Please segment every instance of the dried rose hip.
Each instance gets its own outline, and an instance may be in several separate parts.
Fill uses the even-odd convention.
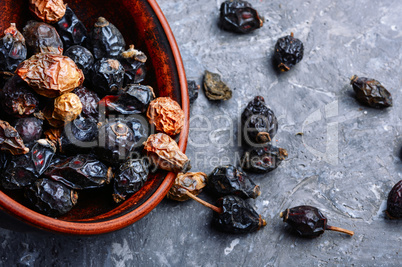
[[[66,122],[68,122],[72,121],[78,117],[82,110],[82,104],[79,97],[76,94],[72,93],[65,93],[55,99],[54,102],[53,118],[59,120]]]
[[[219,74],[210,72],[206,70],[204,75],[204,79],[203,83],[205,92],[206,95],[209,100],[227,100],[231,98],[232,96],[232,91],[222,80],[220,75]]]
[[[90,43],[94,57],[98,60],[102,58],[117,58],[121,53],[125,47],[125,42],[123,37],[119,30],[111,23],[107,21],[104,17],[99,17],[90,35]]]
[[[329,230],[341,232],[348,234],[353,237],[354,233],[355,232],[344,229],[327,225],[327,219],[317,208],[310,206],[298,206],[286,210],[280,213],[280,217],[283,218],[283,221],[289,224],[297,234],[303,237],[307,237],[312,238],[317,237],[324,233],[325,230]]]
[[[179,104],[175,101],[169,97],[159,97],[152,101],[149,105],[147,112],[147,116],[150,123],[151,124],[155,125],[157,131],[165,133],[169,135],[175,135],[181,132],[184,125],[184,113]]]
[[[71,155],[75,155],[78,153],[89,153],[91,149],[97,145],[97,141],[98,133],[97,123],[91,118],[79,117],[71,122],[65,126],[61,135],[57,140],[59,151],[64,154]]]
[[[134,141],[136,144],[136,150],[138,150],[140,144],[142,145],[146,140],[148,137],[149,133],[149,129],[150,127],[145,117],[138,115],[134,115],[136,116],[131,116],[125,119],[127,125],[133,132],[133,137]]]
[[[78,45],[76,45],[69,47],[64,53],[64,55],[70,58],[76,63],[77,67],[81,69],[86,77],[90,74],[90,70],[91,70],[94,63],[94,58],[91,52],[86,48],[82,46]]]
[[[96,149],[96,153],[99,158],[111,164],[115,164],[119,162],[125,162],[131,155],[134,150],[142,145],[135,141],[134,136],[133,130],[127,125],[125,121],[121,120],[115,120],[102,125],[99,129],[99,145]]]
[[[198,97],[200,86],[201,85],[197,85],[195,81],[188,81],[187,83],[188,87],[188,91],[190,104],[193,104]]]
[[[11,26],[4,31],[4,36],[0,40],[0,71],[14,72],[17,67],[22,61],[26,59],[27,55],[27,50],[25,42],[25,39],[21,33],[17,29],[15,23],[11,23]]]
[[[288,71],[292,67],[302,60],[304,52],[304,47],[302,42],[298,39],[294,37],[293,32],[292,34],[278,39],[275,48],[274,55],[274,59],[280,71]]]
[[[242,168],[248,171],[259,173],[266,173],[272,171],[278,167],[282,161],[286,159],[288,155],[287,151],[285,149],[279,148],[269,144],[262,147],[257,147],[245,152],[242,158],[241,163]]]
[[[59,35],[54,27],[43,22],[29,21],[27,25],[23,28],[23,35],[25,38],[28,51],[29,55],[34,55],[40,53],[44,53],[63,54],[63,44],[61,40]]]
[[[0,150],[4,150],[8,151],[13,155],[18,155],[25,154],[29,152],[29,148],[28,148],[24,145],[23,141],[16,130],[6,121],[0,120]]]
[[[153,164],[159,168],[165,170],[172,171],[177,173],[181,172],[185,173],[187,170],[191,169],[190,161],[185,154],[181,152],[176,142],[169,136],[163,133],[157,133],[149,136],[147,140],[144,144],[144,149]]]
[[[248,198],[257,198],[260,194],[260,187],[253,182],[241,168],[237,168],[233,165],[224,166],[216,167],[208,177],[207,181],[207,185],[208,189],[211,193],[220,197],[227,195],[234,195],[245,199]]]
[[[64,0],[30,0],[29,3],[29,9],[41,20],[47,23],[54,23],[60,20],[65,14],[66,10],[66,6],[63,1]]]
[[[154,95],[152,87],[143,85],[135,84],[131,84],[124,88],[123,93],[117,96],[111,95],[106,96],[99,102],[99,106],[105,114],[116,113],[126,115],[131,115],[146,112],[149,104],[154,99]]]
[[[123,86],[124,76],[124,69],[118,60],[114,59],[107,58],[103,58],[94,64],[90,74],[93,88],[101,97],[108,94],[120,94]]]
[[[55,154],[56,150],[53,144],[49,141],[45,139],[39,139],[33,146],[29,152],[29,153],[22,155],[12,156],[5,168],[2,174],[1,182],[3,187],[7,189],[20,189],[30,185],[38,179],[40,175],[42,175],[49,166],[52,159]]]
[[[220,26],[225,30],[233,32],[244,33],[248,33],[263,26],[263,20],[259,16],[257,11],[253,8],[249,2],[240,0],[233,0],[229,1],[226,1],[221,4],[220,11]]]
[[[268,108],[265,104],[264,98],[261,96],[256,96],[254,100],[250,101],[241,116],[242,127],[243,131],[243,138],[246,144],[252,146],[256,144],[264,144],[270,142],[277,132],[278,126],[277,118],[272,110]]]
[[[128,50],[121,53],[119,60],[124,68],[125,72],[124,84],[125,86],[131,84],[137,84],[143,81],[146,75],[145,63],[147,59],[146,55],[142,52],[138,50],[134,49],[134,45],[130,45]]]
[[[76,191],[69,188],[61,183],[46,178],[42,178],[37,180],[34,184],[26,189],[25,195],[35,209],[35,210],[48,216],[56,217],[64,214],[71,210],[76,203],[77,203],[78,195]]]
[[[28,117],[26,118],[21,118],[16,120],[13,125],[14,127],[17,131],[22,139],[24,143],[30,143],[34,141],[39,139],[41,137],[42,133],[43,120],[33,117]]]
[[[174,183],[167,194],[167,198],[172,199],[178,201],[185,201],[191,198],[186,194],[187,191],[191,193],[196,196],[202,192],[202,190],[206,185],[206,179],[207,175],[202,172],[188,172],[186,173],[178,173]]]
[[[78,190],[96,188],[98,188],[110,183],[110,182],[113,177],[112,168],[107,166],[91,155],[80,154],[60,161],[60,162],[49,167],[44,174],[47,177],[62,183],[70,188]]]
[[[238,234],[248,233],[258,231],[261,227],[266,225],[266,221],[244,200],[238,197],[229,195],[218,199],[217,204],[218,207],[221,207],[221,213],[215,212],[213,214],[213,223],[220,231]]]
[[[363,77],[360,78],[355,75],[351,78],[351,83],[356,94],[356,97],[359,102],[374,108],[384,108],[392,106],[392,97],[390,93],[381,83],[376,80]]]
[[[114,187],[113,198],[116,203],[118,203],[126,199],[127,195],[132,194],[136,192],[143,186],[147,179],[149,171],[148,166],[144,158],[136,159],[137,160],[131,159],[121,165],[114,178]]]
[[[396,183],[388,194],[387,205],[386,213],[389,218],[394,219],[401,219],[402,217],[402,180],[397,183]]]
[[[71,92],[75,88],[82,85],[84,78],[83,72],[77,67],[73,60],[65,56],[53,54],[45,54],[38,54],[26,60],[17,68],[16,73],[19,76],[31,86],[37,93],[46,97],[53,98],[65,93]]]
[[[99,116],[98,103],[100,99],[97,94],[93,91],[86,88],[86,87],[82,86],[78,87],[72,91],[74,93],[79,97],[82,104],[82,114],[87,117],[97,120]]]
[[[10,79],[8,80],[3,89],[0,93],[1,104],[5,112],[13,116],[18,117],[26,117],[36,112],[39,104],[39,100],[37,95],[31,89],[19,76],[15,75]]]
[[[64,45],[64,50],[74,45],[85,45],[87,38],[87,30],[83,23],[79,20],[75,14],[71,9],[72,8],[67,7],[64,15],[55,25],[55,27],[60,36],[62,40]]]

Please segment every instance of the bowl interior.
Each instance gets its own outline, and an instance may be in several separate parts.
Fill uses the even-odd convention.
[[[134,44],[136,49],[143,51],[149,57],[146,64],[147,72],[146,79],[142,84],[152,86],[157,96],[169,96],[182,105],[188,105],[188,101],[182,102],[183,81],[178,73],[177,66],[177,57],[172,50],[172,42],[168,39],[170,32],[166,33],[166,29],[170,30],[165,21],[161,21],[161,11],[154,0],[88,0],[84,1],[72,0],[64,0],[90,32],[98,16],[103,16],[120,30],[124,37],[127,45]],[[120,205],[114,204],[111,195],[111,187],[99,190],[80,192],[78,203],[71,212],[59,218],[52,223],[56,225],[50,230],[59,231],[65,231],[57,228],[57,223],[70,222],[79,222],[79,226],[87,222],[94,223],[116,219],[131,213],[138,208],[149,209],[155,206],[163,197],[173,181],[174,175],[159,171],[150,175],[145,185],[136,193]],[[0,194],[0,207],[29,223],[44,228],[48,228],[42,223],[37,224],[37,220],[44,221],[46,217],[27,208],[21,192],[7,191],[2,190]],[[0,5],[2,16],[0,23],[1,34],[13,21],[17,24],[17,28],[21,31],[28,20],[35,19],[31,14],[28,7],[28,0],[1,0]],[[187,138],[187,130],[178,137],[182,149],[184,149]],[[130,216],[131,223],[140,218]],[[27,211],[27,215],[22,215]]]

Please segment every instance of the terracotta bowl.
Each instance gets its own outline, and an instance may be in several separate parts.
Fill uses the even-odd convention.
[[[188,134],[189,104],[185,74],[179,50],[167,21],[155,0],[65,0],[89,30],[99,16],[103,16],[117,27],[122,33],[125,38],[127,45],[132,44],[148,56],[146,80],[142,83],[153,87],[157,96],[169,96],[180,103],[186,115],[185,127],[178,138],[179,147],[184,153],[186,149]],[[25,203],[21,193],[17,192],[0,191],[0,208],[27,223],[42,229],[60,233],[84,235],[99,234],[118,230],[135,222],[151,211],[164,197],[174,181],[175,173],[158,172],[149,176],[148,180],[141,190],[119,205],[114,204],[109,191],[84,193],[80,194],[78,204],[67,214],[58,218],[52,218],[38,213],[30,209]],[[17,23],[17,28],[21,31],[26,22],[33,18],[28,9],[28,0],[1,0],[0,5],[0,11],[1,15],[0,28],[1,33],[13,22]]]

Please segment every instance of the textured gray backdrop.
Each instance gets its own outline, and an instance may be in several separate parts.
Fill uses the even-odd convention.
[[[193,163],[193,170],[209,173],[216,165],[234,163],[241,152],[238,142],[238,122],[242,109],[256,95],[262,95],[279,119],[279,129],[274,142],[289,151],[289,158],[275,171],[266,175],[250,175],[262,188],[262,195],[255,200],[250,201],[267,220],[268,225],[259,232],[246,235],[232,235],[220,233],[210,227],[212,212],[193,201],[181,203],[165,200],[147,216],[128,228],[109,234],[87,237],[71,237],[43,232],[27,227],[5,214],[0,212],[0,266],[9,266],[16,263],[25,266],[65,265],[70,266],[322,266],[344,265],[367,266],[400,266],[401,254],[402,222],[387,220],[384,215],[387,194],[394,184],[401,179],[402,167],[400,152],[402,146],[401,127],[401,80],[402,2],[397,0],[316,1],[296,0],[283,1],[249,0],[265,19],[265,26],[251,34],[239,35],[225,32],[216,27],[221,0],[158,0],[160,5],[174,33],[182,55],[188,78],[201,83],[204,70],[220,73],[225,81],[233,90],[233,99],[220,103],[209,102],[202,92],[191,109],[191,128],[187,153]],[[329,220],[329,224],[355,230],[355,236],[351,237],[334,232],[327,232],[319,238],[308,240],[289,235],[278,215],[284,208],[307,203],[320,208]],[[354,99],[349,79],[353,74],[376,78],[393,94],[394,107],[384,110],[376,110],[361,106]],[[305,59],[288,73],[277,73],[272,66],[271,58],[276,40],[292,31],[305,45]],[[211,200],[204,192],[200,197]]]

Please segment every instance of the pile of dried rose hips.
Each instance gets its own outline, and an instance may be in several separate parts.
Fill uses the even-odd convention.
[[[98,18],[90,32],[63,1],[29,0],[29,8],[39,21],[29,21],[20,33],[12,22],[0,40],[1,107],[0,126],[0,185],[5,190],[22,190],[30,206],[41,213],[56,217],[66,213],[76,204],[81,191],[103,187],[109,184],[113,191],[110,198],[119,203],[140,189],[147,179],[150,166],[177,172],[184,172],[190,167],[189,160],[179,149],[172,137],[180,133],[184,123],[184,113],[179,104],[169,97],[155,97],[152,87],[140,84],[145,79],[147,55],[131,46],[126,50],[126,43],[121,33],[113,24],[102,17]],[[151,135],[151,128],[159,132]]]

